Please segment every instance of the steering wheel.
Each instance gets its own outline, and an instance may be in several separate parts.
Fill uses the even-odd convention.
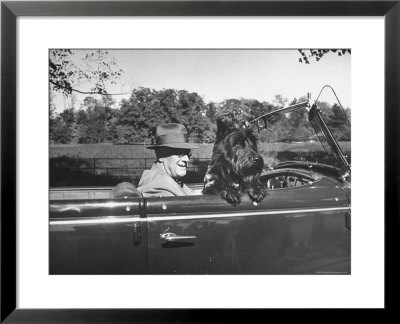
[[[300,174],[295,174],[291,173],[289,174],[279,173],[276,174],[272,174],[263,176],[261,180],[267,187],[269,189],[288,188],[301,186],[309,184],[315,180]]]

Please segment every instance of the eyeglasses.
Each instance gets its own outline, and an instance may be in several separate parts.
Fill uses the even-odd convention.
[[[182,157],[187,155],[189,159],[190,157],[191,159],[192,154],[190,150],[177,150],[176,152],[175,150],[173,154],[178,156],[179,158],[183,158]]]
[[[192,154],[190,150],[180,149],[170,149],[166,152],[168,156],[169,155],[175,155],[181,158],[187,155],[189,159],[192,155]]]
[[[184,149],[165,147],[160,147],[162,148],[157,148],[156,156],[161,157],[177,156],[180,158],[185,157],[183,156],[188,156],[188,158],[191,158],[192,154],[190,149]]]

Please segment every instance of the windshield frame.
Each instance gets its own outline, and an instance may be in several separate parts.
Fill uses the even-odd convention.
[[[315,102],[308,113],[309,121],[315,132],[320,142],[327,154],[329,154],[326,148],[323,144],[323,140],[319,138],[321,134],[315,128],[314,121],[319,126],[321,130],[325,140],[328,144],[333,153],[342,166],[340,167],[348,166],[350,165],[347,160],[340,146],[326,124],[321,114],[320,108]]]
[[[266,124],[268,119],[272,119],[274,116],[299,110],[306,109],[308,115],[308,119],[314,131],[317,136],[320,143],[328,155],[334,155],[341,167],[350,166],[350,165],[337,141],[325,122],[321,114],[321,110],[315,102],[312,106],[308,100],[303,102],[293,105],[278,109],[258,117],[248,122],[248,125],[254,124],[261,120]],[[315,128],[314,121],[322,131],[320,132]],[[330,153],[323,142],[326,142],[330,148],[331,152]]]

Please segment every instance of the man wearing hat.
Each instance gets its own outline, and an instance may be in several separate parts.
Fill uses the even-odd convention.
[[[171,196],[194,195],[196,194],[184,184],[180,181],[186,174],[192,149],[199,148],[188,142],[186,129],[183,125],[175,123],[157,125],[156,132],[156,143],[146,147],[149,149],[154,149],[156,157],[156,161],[150,170],[145,170],[139,182],[138,191],[145,197],[162,197]]]

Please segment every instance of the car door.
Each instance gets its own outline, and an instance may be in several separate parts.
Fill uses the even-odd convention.
[[[248,198],[243,197],[244,201],[237,207],[230,205],[216,195],[164,198],[148,198],[146,208],[147,212],[149,273],[164,274],[245,274],[350,273],[350,232],[348,219],[349,201],[344,191],[331,180],[322,177],[319,181],[299,187],[270,190],[266,198],[258,205],[253,204]]]
[[[49,226],[50,240],[49,244],[50,258],[49,274],[133,274],[148,273],[147,264],[147,244],[146,231],[141,228],[141,209],[142,199],[138,198],[126,199],[50,200],[50,222]]]

